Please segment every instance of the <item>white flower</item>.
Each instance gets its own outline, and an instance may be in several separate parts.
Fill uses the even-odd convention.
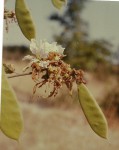
[[[30,48],[31,51],[34,55],[39,56],[42,58],[47,58],[50,51],[51,52],[56,52],[60,54],[63,54],[64,50],[65,49],[61,46],[56,44],[58,43],[55,42],[51,43],[51,44],[44,40],[40,40],[40,41],[38,44],[35,39],[31,39]]]
[[[49,60],[45,61],[41,59],[43,58],[47,58],[50,52],[55,52],[60,54],[63,55],[64,49],[62,46],[56,44],[58,43],[55,42],[51,43],[51,44],[44,40],[40,40],[39,44],[35,39],[31,39],[30,48],[31,52],[35,55],[31,56],[33,55],[28,55],[23,58],[22,60],[26,60],[30,61],[28,65],[22,70],[25,71],[29,68],[30,68],[33,63],[38,63],[39,65],[40,66],[44,68],[47,68],[49,64],[50,61]],[[59,60],[60,59],[57,55],[55,58],[55,60]]]

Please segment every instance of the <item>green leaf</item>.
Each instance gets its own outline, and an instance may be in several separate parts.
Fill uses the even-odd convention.
[[[17,100],[10,86],[9,85],[5,74],[3,69],[2,74],[2,88],[1,105],[1,110],[0,123],[0,127],[3,133],[10,138],[17,140],[18,140],[22,130],[23,124],[22,117],[20,111],[20,109],[18,105]]]
[[[34,38],[35,38],[35,28],[30,14],[29,10],[28,10],[24,1],[25,0],[16,0],[15,9],[16,16],[18,23],[19,26],[22,32],[27,39],[30,40]]]
[[[79,84],[78,87],[78,94],[80,103],[84,113],[88,121],[88,122],[95,133],[99,135],[100,137],[107,138],[107,134],[108,130],[107,122],[104,115],[96,101],[91,94],[87,88],[84,84]]]
[[[53,5],[57,8],[60,9],[61,9],[61,7],[67,3],[67,0],[52,0]]]

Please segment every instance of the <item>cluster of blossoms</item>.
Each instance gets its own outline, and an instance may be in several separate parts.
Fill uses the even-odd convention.
[[[28,65],[24,68],[24,72],[25,71],[29,68],[33,69],[32,70],[32,78],[35,82],[36,83],[33,89],[33,93],[35,94],[37,88],[41,88],[44,85],[49,84],[54,88],[50,88],[49,86],[50,92],[48,96],[48,97],[55,96],[57,95],[58,91],[62,86],[64,84],[66,85],[70,92],[71,94],[73,83],[73,82],[80,83],[85,83],[85,81],[83,79],[83,71],[81,70],[76,70],[71,68],[69,64],[65,63],[62,59],[65,55],[63,54],[64,50],[64,48],[59,45],[58,46],[56,42],[51,43],[51,44],[47,42],[42,40],[38,43],[37,43],[35,39],[33,39],[31,40],[30,49],[33,55],[28,55],[23,58],[23,60],[27,60],[30,61]]]
[[[8,24],[13,22],[17,22],[16,18],[15,13],[14,11],[11,11],[4,9],[4,14],[5,26],[6,24],[5,28],[8,33],[9,26],[8,28]]]

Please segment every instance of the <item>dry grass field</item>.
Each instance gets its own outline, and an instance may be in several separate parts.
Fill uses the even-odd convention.
[[[64,110],[52,108],[41,108],[32,104],[30,104],[20,103],[21,106],[24,119],[24,130],[21,136],[19,143],[6,137],[1,133],[0,136],[0,150],[118,150],[119,148],[119,141],[118,143],[119,135],[119,128],[109,128],[109,139],[106,140],[99,137],[93,132],[85,120],[84,117],[80,111],[72,110]]]

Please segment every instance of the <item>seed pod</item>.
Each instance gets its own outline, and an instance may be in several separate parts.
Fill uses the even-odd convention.
[[[18,23],[19,26],[22,32],[27,39],[30,40],[33,38],[35,38],[35,28],[33,23],[32,20],[29,10],[28,10],[24,1],[25,0],[16,0],[15,9],[16,16]]]
[[[79,84],[78,87],[78,95],[81,106],[86,117],[88,122],[95,133],[99,135],[100,137],[107,138],[108,127],[107,126],[107,122],[103,113],[99,106],[93,97],[90,93],[87,88],[84,84]]]
[[[22,130],[23,125],[22,123],[22,119],[19,106],[18,105],[17,100],[10,86],[9,85],[4,72],[4,70],[3,68],[2,75],[2,88],[1,95],[2,93],[1,100],[1,107],[0,111],[1,109],[0,116],[0,128],[3,133],[10,138],[17,140],[18,140]]]
[[[61,7],[67,3],[67,0],[52,0],[53,5],[57,8],[60,9],[61,9]]]

